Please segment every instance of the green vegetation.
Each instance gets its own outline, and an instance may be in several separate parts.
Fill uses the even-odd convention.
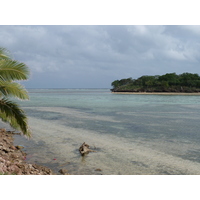
[[[125,79],[117,80],[113,81],[111,85],[112,85],[113,89],[111,89],[111,91],[116,92],[183,92],[185,93],[200,92],[200,77],[198,74],[186,73],[185,73],[178,75],[175,73],[167,73],[167,74],[159,76],[160,75],[150,76],[141,76],[140,78],[136,79],[129,78]]]
[[[4,48],[0,48],[0,119],[5,122],[9,123],[11,127],[22,132],[23,134],[29,136],[30,138],[30,132],[27,121],[27,117],[25,113],[19,106],[19,105],[11,100],[10,99],[14,97],[23,100],[29,99],[28,93],[22,85],[14,81],[16,81],[27,80],[29,75],[29,69],[25,64],[12,59],[8,51]]]
[[[2,173],[4,172],[0,172],[0,175],[18,175],[15,173],[13,173],[9,174],[8,172]]]

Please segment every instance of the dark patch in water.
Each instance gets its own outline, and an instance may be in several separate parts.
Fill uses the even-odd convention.
[[[180,155],[180,157],[184,159],[189,160],[200,163],[200,149],[196,149],[198,150],[188,150],[188,152],[184,155]]]
[[[173,168],[163,165],[159,165],[157,166],[158,168],[158,173],[156,174],[161,175],[186,175],[187,173],[187,171],[184,172],[184,171],[177,169]]]
[[[37,146],[45,146],[47,144],[43,141],[41,140],[37,142]]]
[[[162,169],[158,171],[158,175],[185,175],[187,174],[180,171],[176,170],[175,171],[171,170],[166,170]]]
[[[149,166],[141,162],[135,161],[131,161],[132,164],[133,162],[133,164],[138,166],[147,168]]]
[[[28,115],[29,116],[34,117],[38,119],[53,120],[59,120],[63,118],[64,116],[65,115],[58,113],[60,112],[55,112],[41,111],[30,109],[25,109],[25,110]]]

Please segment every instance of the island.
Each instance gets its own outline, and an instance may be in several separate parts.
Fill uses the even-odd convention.
[[[124,79],[118,80],[113,81],[111,84],[113,88],[110,90],[114,93],[145,93],[200,93],[200,76],[196,73],[194,74],[186,72],[178,75],[175,73],[167,73],[163,75],[158,75],[152,76],[146,75],[142,76],[137,79],[128,78]]]

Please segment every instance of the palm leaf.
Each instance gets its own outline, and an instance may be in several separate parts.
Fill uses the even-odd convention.
[[[4,122],[9,123],[11,127],[17,130],[19,130],[19,127],[16,121],[13,117],[11,118],[12,117],[8,118],[5,112],[3,114],[1,111],[0,116],[1,120]],[[11,125],[12,123],[12,127]]]
[[[30,131],[28,127],[27,119],[26,115],[22,109],[15,103],[5,98],[4,98],[0,100],[0,118],[5,122],[9,123],[11,127],[16,128],[14,129],[20,130],[24,133],[23,134],[28,136],[29,138],[30,136]]]
[[[4,48],[0,48],[0,59],[10,59],[10,55],[8,50]]]
[[[9,81],[18,80],[27,80],[29,76],[29,72],[30,74],[28,67],[23,63],[21,63],[17,61],[13,60],[9,60],[3,59],[4,60],[0,60],[0,80],[5,80]]]
[[[30,138],[30,131],[28,126],[26,114],[24,112],[17,104],[13,102],[8,100],[7,97],[16,97],[20,99],[29,99],[28,94],[27,92],[21,84],[12,81],[27,80],[29,76],[29,68],[23,63],[13,60],[12,59],[8,51],[4,48],[0,48],[0,119],[1,119],[5,122],[9,123],[11,127],[15,128],[16,130],[20,130],[23,134],[29,136]]]
[[[1,95],[7,96],[11,96],[21,99],[29,99],[28,93],[25,89],[21,84],[15,82],[11,82],[5,81],[0,80],[0,96],[3,96]],[[1,94],[2,92],[2,95]]]

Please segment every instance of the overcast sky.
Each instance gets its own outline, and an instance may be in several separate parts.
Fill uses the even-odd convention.
[[[111,82],[117,79],[128,78],[137,78],[143,75],[159,75],[176,72],[178,74],[185,72],[196,73],[200,74],[200,26],[163,26],[159,25],[155,26],[133,26],[117,25],[113,26],[109,25],[105,26],[98,25],[82,26],[74,25],[76,26],[66,25],[62,26],[58,25],[40,26],[17,26],[7,25],[9,26],[0,25],[0,46],[8,49],[15,59],[25,63],[31,68],[31,75],[30,80],[22,83],[28,88],[111,88]]]

